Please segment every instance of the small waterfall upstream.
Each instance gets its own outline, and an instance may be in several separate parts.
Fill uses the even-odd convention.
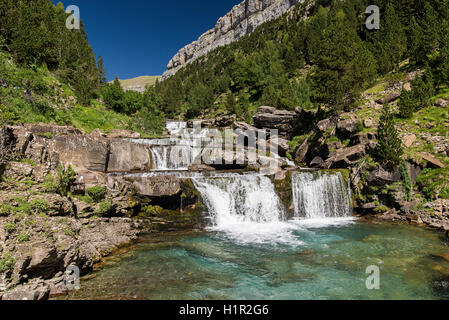
[[[314,219],[339,218],[350,217],[352,212],[351,197],[351,192],[349,184],[345,180],[340,172],[333,173],[317,171],[318,172],[295,172],[292,176],[293,201],[295,210],[295,215],[297,218]]]

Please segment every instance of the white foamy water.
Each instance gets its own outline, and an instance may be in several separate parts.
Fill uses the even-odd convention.
[[[340,172],[324,172],[318,171],[316,172],[295,172],[292,176],[292,188],[295,213],[295,217],[315,221],[321,221],[330,218],[344,218],[351,217],[352,212],[351,197],[351,192],[350,187]]]
[[[240,243],[281,243],[293,245],[299,245],[303,243],[291,233],[296,227],[285,220],[285,213],[280,203],[280,199],[276,193],[272,182],[268,177],[259,175],[239,175],[225,178],[197,178],[193,179],[196,187],[202,195],[203,201],[207,208],[212,225],[209,229],[213,231],[224,232],[227,236]]]

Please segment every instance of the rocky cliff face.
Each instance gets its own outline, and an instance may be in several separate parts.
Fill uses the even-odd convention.
[[[223,17],[218,20],[214,28],[206,32],[196,41],[179,50],[177,54],[172,58],[167,66],[167,71],[163,74],[162,81],[172,76],[181,68],[187,64],[192,62],[218,47],[227,45],[252,32],[260,25],[266,21],[280,17],[297,3],[304,0],[244,0]]]

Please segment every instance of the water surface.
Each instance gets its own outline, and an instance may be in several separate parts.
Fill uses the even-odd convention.
[[[233,234],[219,231],[210,231],[201,233],[176,234],[147,237],[127,252],[108,259],[101,269],[81,283],[81,290],[71,293],[68,299],[316,299],[449,299],[449,261],[449,247],[442,234],[416,226],[371,222],[337,218],[287,222],[278,226],[277,232],[269,233],[257,228],[259,232],[255,234],[250,225]],[[366,267],[376,264],[381,269],[380,290],[368,290],[365,284],[367,276]],[[272,230],[267,224],[266,230]]]

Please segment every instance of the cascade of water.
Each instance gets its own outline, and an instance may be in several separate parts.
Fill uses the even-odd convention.
[[[284,218],[284,213],[281,207],[279,198],[275,191],[272,181],[267,177],[259,175],[240,175],[220,178],[212,177],[197,178],[193,179],[196,187],[201,194],[204,202],[208,209],[213,224],[218,227],[248,222],[265,223],[281,222]]]
[[[295,172],[292,176],[292,187],[295,215],[297,218],[316,219],[331,218],[350,217],[352,212],[351,199],[351,192],[350,187],[344,179],[342,174],[338,172],[333,173],[316,171],[318,172]]]

